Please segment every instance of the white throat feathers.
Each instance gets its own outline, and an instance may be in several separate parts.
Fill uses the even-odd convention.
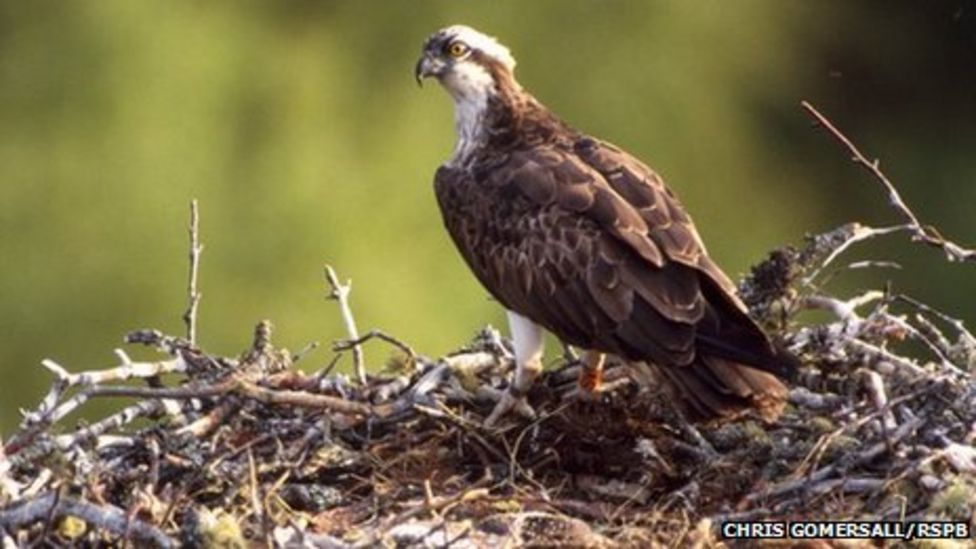
[[[457,135],[457,142],[449,164],[460,165],[475,150],[482,139],[483,124],[489,98],[498,92],[492,75],[483,67],[468,56],[457,61],[453,66],[441,79],[441,83],[453,98],[455,105],[455,127]],[[455,25],[441,31],[464,43],[467,47],[489,57],[505,66],[510,72],[514,70],[516,63],[509,49],[493,38],[464,25]]]
[[[489,97],[496,93],[494,79],[484,68],[470,61],[460,63],[442,79],[442,83],[453,99],[455,106],[455,128],[457,136],[456,146],[449,162],[453,165],[460,164],[476,147],[480,140]]]

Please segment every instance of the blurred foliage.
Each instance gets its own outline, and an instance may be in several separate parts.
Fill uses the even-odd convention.
[[[500,37],[519,58],[519,79],[539,97],[576,126],[627,148],[663,173],[695,216],[713,255],[735,276],[773,247],[849,220],[886,224],[895,220],[877,187],[804,117],[796,104],[809,98],[883,164],[922,217],[965,243],[976,243],[976,169],[970,152],[976,149],[976,5],[966,1],[783,2],[778,0],[461,2],[173,1],[25,2],[0,0],[0,377],[0,433],[16,425],[16,408],[35,405],[49,381],[38,361],[49,356],[74,371],[108,364],[125,331],[146,326],[181,334],[185,294],[188,201],[198,196],[202,212],[201,344],[220,354],[245,348],[256,320],[272,318],[279,328],[277,342],[292,347],[344,337],[335,305],[324,300],[323,263],[354,280],[352,302],[361,328],[381,327],[432,355],[455,347],[486,322],[502,325],[501,313],[466,271],[442,229],[430,185],[433,171],[452,149],[453,133],[450,102],[439,89],[417,89],[410,74],[423,39],[440,26],[461,21]],[[893,239],[862,254],[895,258],[907,269],[845,276],[839,283],[851,288],[892,280],[896,287],[976,322],[976,271],[973,266],[945,265],[938,253]],[[379,366],[388,350],[369,346],[366,359]],[[319,350],[306,364],[317,368],[329,355]]]

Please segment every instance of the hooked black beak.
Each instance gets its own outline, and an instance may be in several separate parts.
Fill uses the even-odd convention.
[[[415,67],[415,78],[419,86],[422,86],[423,79],[432,76],[439,76],[444,67],[444,63],[441,61],[433,58],[425,53],[418,61]]]

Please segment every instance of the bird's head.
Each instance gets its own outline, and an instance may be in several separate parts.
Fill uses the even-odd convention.
[[[435,77],[457,102],[479,101],[492,94],[497,87],[501,77],[513,82],[512,77],[515,61],[509,50],[495,39],[470,27],[462,25],[455,25],[440,30],[428,38],[423,47],[422,54],[416,65],[415,76],[419,84],[427,77]]]

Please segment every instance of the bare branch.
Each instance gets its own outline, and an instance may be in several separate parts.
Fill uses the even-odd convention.
[[[304,408],[327,409],[342,413],[365,416],[372,414],[372,407],[363,403],[326,395],[311,393],[303,391],[278,390],[260,386],[250,382],[241,380],[235,390],[248,397],[269,404],[287,404]]]
[[[774,496],[780,496],[803,489],[808,489],[831,477],[838,472],[838,468],[835,464],[831,464],[814,471],[805,478],[801,479],[786,481],[770,488],[764,492],[756,492],[747,496],[746,500],[751,502]],[[852,461],[857,464],[868,463],[881,455],[925,423],[922,419],[917,418],[899,426],[891,435],[888,441],[872,444],[855,456]]]
[[[371,409],[368,405],[331,396],[300,391],[282,390],[263,387],[240,377],[233,376],[216,384],[197,387],[164,388],[117,386],[96,386],[79,393],[60,406],[53,415],[60,419],[72,411],[92,397],[131,397],[165,399],[191,399],[213,397],[236,393],[267,403],[280,404],[289,404],[309,408],[329,409],[342,413],[361,415],[371,414]]]
[[[138,519],[130,520],[123,509],[109,505],[98,505],[82,500],[60,495],[55,492],[49,492],[38,497],[0,510],[0,527],[7,529],[15,529],[52,518],[59,519],[69,516],[75,516],[90,524],[118,536],[124,536],[127,532],[140,542],[163,548],[177,547],[177,543],[154,526]]]
[[[880,163],[878,159],[869,160],[849,138],[845,135],[822,114],[807,101],[802,101],[801,105],[820,125],[848,150],[854,163],[863,167],[882,185],[887,193],[889,203],[907,222],[907,227],[913,232],[913,239],[942,249],[949,261],[976,261],[976,250],[966,249],[942,237],[934,228],[922,224],[918,218],[903,200],[897,189],[880,168]]]
[[[76,445],[98,437],[112,430],[121,428],[138,418],[151,416],[165,411],[164,400],[145,400],[139,402],[88,426],[82,428],[71,434],[61,435],[54,438],[55,444],[60,450],[66,450]]]
[[[898,426],[893,413],[888,405],[889,400],[885,389],[884,380],[878,372],[871,370],[864,370],[864,378],[865,388],[869,395],[872,403],[875,407],[882,415],[882,421],[885,429],[889,431],[893,430]]]
[[[344,324],[350,341],[357,341],[359,337],[356,325],[349,302],[349,295],[351,291],[351,280],[347,280],[345,284],[340,283],[336,274],[331,265],[326,265],[325,269],[326,279],[331,288],[329,297],[338,301]],[[365,385],[367,381],[363,352],[358,342],[352,345],[355,374],[360,384]]]
[[[976,348],[976,338],[965,326],[963,321],[948,315],[938,310],[907,295],[901,294],[893,297],[893,300],[903,302],[912,306],[919,310],[937,317],[955,328],[959,334],[959,337],[969,345]]]
[[[185,373],[187,366],[186,362],[181,358],[176,358],[171,360],[154,362],[134,362],[128,359],[127,355],[118,355],[121,360],[118,366],[102,370],[94,370],[75,373],[70,373],[50,359],[43,360],[42,365],[52,371],[59,379],[63,379],[69,387],[78,386],[90,386],[109,382],[124,381],[134,378],[142,379],[169,373]]]
[[[388,343],[396,347],[407,355],[411,359],[415,359],[419,356],[410,346],[398,339],[380,330],[372,330],[362,336],[351,340],[339,341],[334,344],[333,350],[337,352],[353,349],[354,352],[362,344],[372,339],[379,339]]]
[[[190,241],[188,287],[188,307],[183,316],[187,329],[187,338],[192,346],[196,344],[197,328],[197,315],[199,303],[202,296],[197,287],[200,257],[204,247],[199,241],[199,226],[198,201],[194,198],[190,204],[190,212],[189,235]]]
[[[240,406],[238,402],[225,401],[214,407],[210,411],[194,421],[178,429],[176,433],[181,436],[190,435],[196,438],[202,438],[218,427],[232,412],[237,410]]]
[[[839,256],[854,244],[866,240],[904,230],[913,230],[912,225],[900,225],[888,227],[873,228],[856,223],[852,223],[845,226],[849,228],[846,238],[842,243],[832,250],[826,258],[808,275],[802,280],[805,284],[809,285],[819,276],[821,272]]]

